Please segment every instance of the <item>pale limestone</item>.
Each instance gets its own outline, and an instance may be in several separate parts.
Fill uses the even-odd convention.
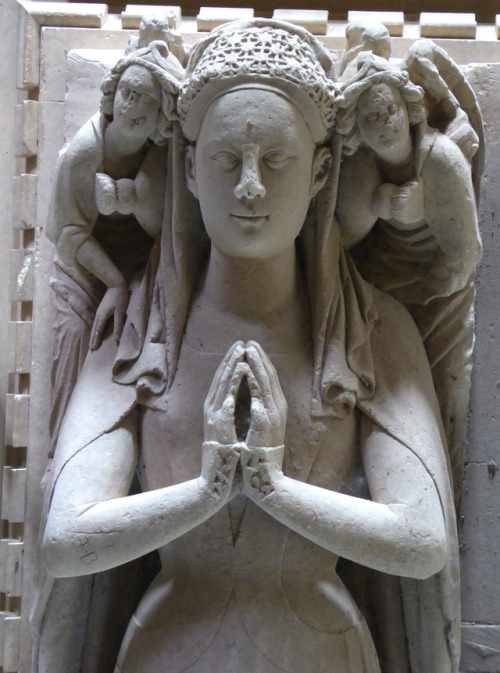
[[[254,10],[250,8],[230,7],[207,7],[201,6],[197,18],[197,27],[198,31],[209,31],[216,27],[228,22],[243,19],[251,19],[254,15]]]
[[[22,563],[23,543],[19,540],[5,538],[0,541],[0,591],[10,597],[21,597]]]
[[[313,671],[327,665],[337,670],[358,670],[345,653],[345,635],[341,627],[328,641],[335,642],[330,651],[320,646],[317,630],[294,637],[270,602],[268,612],[258,612],[268,596],[254,602],[253,575],[281,556],[271,549],[283,533],[283,525],[295,531],[292,540],[312,556],[312,565],[302,563],[302,554],[289,555],[302,565],[294,565],[287,596],[307,625],[316,613],[314,603],[304,599],[296,574],[315,565],[316,553],[343,554],[394,575],[406,574],[421,580],[455,562],[453,514],[445,466],[436,467],[431,481],[425,467],[437,439],[436,403],[413,398],[397,383],[382,390],[389,397],[396,387],[409,399],[399,400],[389,422],[376,400],[371,408],[369,371],[362,382],[354,383],[360,409],[360,423],[376,418],[380,429],[396,420],[396,427],[380,432],[380,456],[370,467],[373,501],[338,493],[338,487],[321,481],[331,471],[324,465],[308,482],[295,472],[308,463],[307,441],[302,432],[323,404],[340,416],[335,435],[324,439],[342,456],[331,473],[349,479],[346,470],[353,451],[357,450],[351,416],[344,419],[335,399],[322,399],[321,386],[339,369],[315,370],[318,397],[310,403],[311,380],[308,328],[303,328],[306,294],[295,292],[295,239],[302,229],[311,200],[321,192],[323,205],[337,191],[329,181],[336,181],[330,152],[324,144],[334,126],[332,109],[338,102],[338,91],[327,75],[336,67],[318,43],[309,51],[306,42],[313,39],[288,25],[279,32],[261,20],[224,43],[224,31],[217,34],[229,67],[207,83],[202,78],[213,72],[211,59],[197,52],[197,67],[182,88],[178,106],[183,133],[191,143],[184,158],[183,145],[172,140],[171,160],[176,173],[186,163],[186,186],[199,203],[212,249],[206,280],[201,282],[195,309],[180,332],[170,329],[169,352],[155,360],[159,368],[167,357],[169,372],[177,372],[168,407],[176,408],[176,394],[187,424],[182,433],[176,423],[185,450],[181,472],[171,480],[161,462],[151,472],[150,458],[143,460],[149,486],[138,498],[128,501],[129,469],[136,463],[128,438],[133,425],[121,425],[135,392],[124,385],[107,395],[106,386],[113,385],[105,371],[115,349],[111,340],[105,340],[89,357],[77,384],[60,436],[48,494],[51,499],[43,553],[50,575],[73,576],[117,565],[185,534],[193,577],[198,559],[216,574],[203,580],[203,592],[217,586],[219,518],[233,500],[237,508],[247,503],[248,515],[240,522],[231,516],[232,556],[237,554],[240,531],[243,545],[255,516],[258,543],[241,551],[252,574],[241,583],[235,577],[235,600],[253,600],[257,638],[267,657],[258,660],[259,671],[267,671],[270,656],[282,669]],[[160,596],[164,578],[159,574],[153,600],[149,591],[139,605],[139,614],[132,622],[118,661],[124,672],[137,666],[155,671],[165,667],[155,663],[148,644],[148,624],[157,610],[169,608]],[[118,185],[122,177],[95,172],[95,203],[102,213],[126,211],[134,203],[132,181]],[[415,347],[422,357],[421,341],[405,311],[376,294],[376,302],[383,316],[379,329],[386,330],[380,344],[387,344],[396,327],[401,330],[398,348]],[[212,644],[199,670],[214,671],[227,652],[225,629],[238,628],[238,616],[224,601],[220,638],[210,638]],[[179,647],[179,639],[155,632],[154,658],[173,659],[173,668],[186,668],[192,645]],[[333,247],[328,272],[322,281],[328,285],[315,285],[318,302],[327,301],[329,311],[331,293],[344,293],[344,283],[340,283],[340,250]],[[432,661],[448,648],[442,638],[456,638],[456,616],[448,615],[453,627],[445,632],[438,616],[421,654]],[[144,433],[144,456],[157,456],[160,437],[167,437],[170,414],[148,418],[148,431]],[[214,621],[204,622],[204,606],[219,612],[220,590],[209,599],[187,594],[185,604],[194,616],[186,624],[212,628]],[[352,631],[352,615],[356,608],[342,586],[335,584],[334,594],[341,591],[342,601],[331,601],[335,623]],[[364,659],[364,670],[378,671],[378,658],[363,620],[354,648]],[[421,216],[423,192],[417,188],[403,199],[397,215],[403,224]],[[64,171],[59,167],[55,183],[68,179],[68,188],[53,198],[55,213],[81,178],[70,164]],[[404,426],[418,423],[418,432],[430,433],[410,451],[390,436],[405,435]],[[339,300],[351,330],[360,330],[356,343],[363,343],[359,304]],[[261,656],[250,643],[238,641],[242,647],[232,665],[232,673],[246,670],[248,659]],[[180,276],[186,255],[195,253],[197,245],[188,237],[175,243]],[[348,344],[336,352],[336,341],[319,342],[326,350],[320,362],[338,358],[343,368]],[[199,348],[205,352],[203,367],[187,350],[173,366],[177,338],[180,349],[184,335],[194,354]],[[432,395],[432,382],[424,360],[415,364],[409,377],[417,375],[426,378],[419,383]],[[401,489],[388,475],[398,474],[403,453],[411,488]],[[268,651],[267,637],[272,628],[272,645],[287,637],[294,641],[289,653],[273,647]],[[178,213],[185,216],[181,232],[195,224],[187,215],[189,199],[182,208],[176,202],[174,220]],[[98,463],[101,485],[92,495],[93,482],[84,475]],[[258,85],[270,73],[285,97]],[[415,614],[404,619],[411,638],[422,626]],[[313,216],[328,230],[331,203]],[[287,54],[297,48],[294,39],[304,48],[298,52],[302,67],[292,62],[286,67]],[[80,499],[101,503],[75,518]],[[313,657],[302,663],[301,645],[314,641]],[[258,86],[251,90],[236,87],[242,73]],[[264,319],[262,312],[281,306],[280,319]],[[78,135],[66,153],[89,147]],[[93,422],[104,423],[102,431],[82,423],[82,413]],[[421,405],[422,412],[412,420],[403,411]],[[169,279],[160,292],[176,291],[175,276]],[[386,503],[399,503],[406,515],[402,519]],[[112,464],[102,460],[103,450],[119,462],[111,472]],[[388,454],[399,457],[389,464],[383,446],[395,442]],[[441,591],[427,592],[426,601],[440,601]],[[211,542],[207,551],[203,539],[194,539],[205,529]],[[282,177],[283,185],[270,178],[271,166]],[[409,555],[393,554],[392,546],[413,551]],[[359,303],[368,289],[358,279]],[[137,87],[151,79],[137,71]],[[384,365],[388,375],[403,375],[398,370]],[[445,582],[449,566],[433,582]],[[170,318],[175,322],[184,309],[180,306]],[[272,364],[268,353],[284,354]],[[64,457],[70,442],[79,448]],[[68,253],[55,237],[59,254]],[[328,237],[328,245],[338,245],[338,238]],[[342,325],[334,325],[335,335],[341,336]],[[205,553],[216,553],[207,566]],[[211,354],[218,356],[205,372]],[[171,525],[149,525],[167,519]],[[168,275],[173,267],[160,264]],[[285,452],[292,445],[298,456]],[[151,341],[163,349],[164,340]],[[230,288],[225,300],[220,289]],[[344,614],[342,606],[348,603],[351,609]],[[100,394],[113,404],[102,404]],[[282,472],[282,461],[292,461]],[[417,501],[419,517],[412,515]],[[220,578],[231,582],[230,572]],[[385,35],[380,45],[385,56]],[[87,432],[97,432],[95,437],[83,436]],[[179,635],[189,639],[189,629]]]
[[[26,475],[26,468],[13,468],[5,466],[3,470],[2,499],[2,517],[8,520],[12,523],[20,523],[24,522],[24,515]],[[20,408],[24,405],[18,405],[14,402],[14,408]]]
[[[6,612],[0,614],[0,639],[2,670],[6,673],[18,673],[18,669],[20,641],[20,617],[12,613]]]
[[[24,302],[33,300],[34,271],[33,250],[16,249],[11,251],[10,260],[10,301],[15,301]]]
[[[404,13],[397,11],[362,11],[352,10],[348,12],[348,22],[374,22],[383,24],[388,29],[391,36],[396,37],[403,37],[404,19]]]
[[[15,151],[17,157],[28,157],[37,155],[38,129],[38,101],[26,100],[16,107],[16,125],[19,130],[18,135],[19,140]]]
[[[39,25],[48,26],[77,26],[89,28],[100,28],[107,16],[108,9],[106,4],[80,3],[68,4],[56,2],[34,2],[30,0],[19,0],[20,4],[25,10]]]
[[[15,447],[26,447],[28,442],[28,432],[29,410],[30,399],[28,395],[16,394],[7,394],[7,407],[9,420],[6,426],[6,444]]]
[[[143,17],[149,15],[161,17],[170,16],[174,16],[174,28],[179,29],[181,25],[182,17],[181,6],[135,5],[126,5],[125,9],[121,14],[121,22],[124,29],[138,28]]]
[[[488,45],[488,44],[471,41],[468,41],[461,44],[456,42],[454,43],[450,43],[450,47],[461,61],[462,62],[471,61],[477,59],[487,61],[489,57],[496,58],[497,50],[494,48],[498,45]],[[44,349],[38,343],[37,347],[38,351],[38,356],[36,360],[35,372],[37,372],[37,377],[40,377],[40,369],[42,361],[41,357],[44,354],[39,351]],[[45,403],[45,411],[47,407],[47,402],[43,400],[43,386],[39,386],[37,393],[37,399],[42,401],[38,403],[43,407]],[[64,78],[64,74],[58,72],[56,77],[54,77],[54,81],[56,81]],[[476,659],[474,664],[477,671],[478,662],[484,662],[484,658]],[[41,442],[39,447],[42,451],[38,451],[38,455],[42,455],[44,448],[43,442]],[[33,493],[37,488],[36,481],[32,484],[31,493]],[[485,641],[485,645],[491,644],[493,648],[495,644],[495,640],[490,641]],[[97,39],[95,35],[97,31],[93,31],[94,35],[89,35],[87,39]],[[44,425],[39,419],[35,419],[38,423],[38,429]],[[44,300],[48,309],[48,302],[49,304],[47,297],[41,299],[43,305]],[[497,604],[493,600],[491,609],[494,610],[494,606]],[[497,633],[493,625],[490,632]],[[487,660],[488,664],[493,660],[490,656]],[[490,93],[492,99],[494,99],[494,93]],[[46,129],[50,129],[48,122],[46,125]],[[475,630],[480,630],[481,626],[477,626]],[[42,215],[40,219],[41,224],[44,218]],[[49,328],[46,335],[50,335],[50,328]],[[478,640],[481,640],[482,634],[478,636]],[[59,35],[63,38],[63,32]],[[50,120],[50,114],[48,114],[48,120]],[[40,202],[44,201],[40,196]],[[47,339],[44,344],[46,348]],[[60,62],[64,62],[63,57]],[[47,171],[47,166],[43,169]],[[489,668],[488,670],[498,670]],[[468,634],[471,630],[465,632]],[[26,667],[22,670],[28,670]],[[442,46],[446,46],[445,42]],[[402,48],[402,52],[406,50]],[[49,385],[46,381],[45,385]],[[481,555],[484,559],[484,554]],[[47,370],[45,366],[45,373]],[[476,652],[478,649],[476,646]],[[477,655],[478,658],[481,655]]]
[[[32,174],[23,174],[14,178],[13,185],[13,228],[18,229],[29,229],[34,227],[35,223],[36,192],[37,182],[37,176]]]
[[[477,24],[475,14],[471,13],[451,13],[429,12],[422,12],[420,15],[420,33],[422,37],[435,38],[474,38],[476,35]]]
[[[277,20],[284,21],[301,26],[316,35],[326,35],[328,24],[328,10],[299,10],[275,9],[273,13],[273,18]]]
[[[31,367],[31,346],[32,326],[31,322],[24,321],[22,322],[9,322],[9,338],[8,336],[9,346],[8,371],[17,374],[30,373]]]

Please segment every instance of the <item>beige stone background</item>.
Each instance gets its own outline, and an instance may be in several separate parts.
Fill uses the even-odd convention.
[[[31,673],[31,651],[28,616],[34,576],[41,495],[40,484],[47,458],[47,422],[52,313],[48,278],[52,250],[42,234],[48,206],[53,166],[59,148],[98,106],[98,69],[83,82],[70,77],[79,50],[97,49],[105,60],[110,49],[124,49],[129,33],[122,29],[122,5],[47,3],[3,0],[0,7],[0,420],[0,462],[3,466],[0,553],[0,673]],[[469,443],[460,517],[463,615],[463,646],[462,673],[500,673],[500,474],[496,474],[500,461],[500,348],[498,342],[500,307],[500,46],[495,24],[494,3],[442,0],[435,2],[366,1],[357,5],[315,3],[314,7],[331,9],[326,43],[333,48],[342,49],[347,9],[404,9],[403,37],[394,38],[393,55],[400,56],[420,33],[418,10],[477,12],[476,38],[437,40],[464,68],[483,109],[487,146],[486,163],[480,202],[480,224],[486,252],[478,274],[477,337],[469,429]],[[190,43],[197,38],[195,15],[200,5],[184,3],[181,29]],[[270,16],[274,7],[301,7],[301,0],[288,0],[282,4],[254,0],[256,14]],[[74,105],[80,87],[86,92],[84,105]],[[128,16],[139,15],[142,10],[128,7]]]

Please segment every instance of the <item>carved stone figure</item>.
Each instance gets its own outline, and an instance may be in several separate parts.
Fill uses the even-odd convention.
[[[151,36],[151,22],[143,23],[141,33],[142,41],[112,68],[102,84],[101,110],[83,126],[73,139],[60,153],[55,173],[51,209],[46,229],[48,237],[56,244],[57,254],[52,281],[57,313],[54,367],[52,372],[53,400],[50,428],[54,444],[72,391],[88,350],[98,348],[108,319],[113,318],[115,339],[119,339],[125,318],[130,292],[140,281],[153,243],[161,229],[167,156],[166,144],[175,114],[174,103],[183,69],[164,41],[156,39],[145,45],[144,39]]]
[[[114,673],[250,673],[299,672],[373,673],[399,671],[452,673],[459,669],[459,587],[454,509],[439,412],[425,350],[415,324],[401,303],[364,280],[343,248],[334,214],[343,142],[334,129],[339,89],[330,77],[334,63],[325,48],[305,30],[280,22],[258,19],[223,26],[198,43],[191,53],[176,106],[180,121],[172,124],[161,240],[152,250],[140,288],[132,294],[119,346],[108,329],[100,346],[89,353],[72,396],[59,436],[47,497],[49,508],[42,550],[48,572],[55,577],[73,577],[108,570],[158,549],[162,567],[142,598],[124,636]],[[142,492],[130,496],[130,486],[137,467]]]
[[[337,213],[344,243],[350,249],[363,276],[380,288],[389,292],[407,306],[421,333],[431,366],[451,456],[455,487],[458,493],[462,474],[474,334],[474,272],[481,255],[476,204],[470,162],[478,147],[478,137],[459,105],[445,133],[427,123],[428,112],[424,100],[424,89],[409,80],[409,65],[423,47],[417,44],[400,66],[362,50],[345,70],[342,84],[343,92],[336,128],[344,138],[345,159],[342,164]],[[431,62],[421,58],[420,69],[429,71]],[[425,46],[435,58],[437,46]],[[442,80],[442,87],[451,99],[452,95]]]

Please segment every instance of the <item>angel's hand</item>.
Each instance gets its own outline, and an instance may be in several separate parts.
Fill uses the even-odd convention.
[[[384,183],[375,190],[372,203],[372,212],[379,218],[383,220],[389,220],[392,216],[392,201],[397,189],[396,185],[389,183]]]
[[[421,221],[424,217],[425,213],[424,208],[424,187],[422,178],[418,178],[410,181],[397,188],[391,199],[391,219],[396,220],[399,228],[405,230],[407,226],[410,230],[414,224]]]
[[[107,174],[103,173],[96,173],[95,180],[95,197],[98,210],[102,214],[108,216],[117,211],[118,209],[118,189],[117,182]]]
[[[98,308],[95,316],[90,339],[90,350],[93,351],[97,350],[101,344],[107,322],[112,316],[114,323],[113,330],[115,341],[119,341],[124,325],[129,298],[129,294],[126,282],[124,281],[116,286],[112,286],[108,288]]]

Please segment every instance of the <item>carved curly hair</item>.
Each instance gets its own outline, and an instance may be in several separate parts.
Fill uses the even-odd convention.
[[[342,94],[337,100],[338,107],[336,121],[336,132],[343,137],[343,151],[345,155],[351,155],[356,152],[361,142],[357,124],[357,106],[360,96],[376,84],[385,84],[398,90],[406,105],[410,124],[415,125],[426,120],[427,114],[424,104],[424,90],[410,81],[407,73],[400,70],[384,59],[379,58],[368,52],[363,52],[356,59],[357,74],[345,82],[342,87]]]

